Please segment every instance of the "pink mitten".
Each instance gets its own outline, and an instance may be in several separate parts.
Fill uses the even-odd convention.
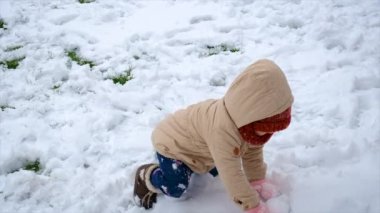
[[[246,211],[245,213],[269,213],[269,211],[267,207],[264,203],[260,202],[260,204],[256,207],[252,209]]]
[[[266,201],[266,200],[270,199],[279,195],[280,193],[276,186],[272,183],[269,181],[265,179],[260,179],[262,180],[254,181],[253,181],[250,183],[253,188],[259,193],[262,199]]]

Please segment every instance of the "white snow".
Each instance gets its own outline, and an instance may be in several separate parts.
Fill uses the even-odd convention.
[[[175,170],[179,169],[178,168],[177,164],[175,163],[172,164],[172,169]]]
[[[155,161],[150,135],[155,125],[169,113],[201,100],[222,97],[233,80],[244,68],[257,59],[268,58],[279,64],[286,73],[295,97],[292,125],[286,131],[276,134],[265,148],[265,159],[268,165],[268,177],[281,188],[282,195],[267,202],[273,213],[380,213],[380,2],[376,0],[311,1],[307,0],[245,1],[204,0],[182,1],[141,1],[99,0],[86,4],[80,4],[75,0],[49,1],[32,0],[26,1],[0,0],[0,18],[6,22],[6,29],[0,29],[0,61],[26,57],[15,70],[0,66],[0,189],[0,212],[123,212],[134,213],[147,211],[134,205],[132,194],[135,170],[140,164]],[[175,200],[160,196],[154,209],[148,212],[228,213],[240,211],[228,197],[219,179],[206,175],[194,175],[184,200]],[[93,68],[82,66],[70,61],[65,52],[77,47],[80,55],[96,64]],[[124,85],[114,84],[109,78],[122,73],[131,67],[134,79]],[[25,163],[37,159],[41,162],[41,172],[21,170]],[[239,51],[220,51],[210,56],[208,46],[221,47],[222,43]],[[16,46],[21,46],[15,50],[8,49]]]

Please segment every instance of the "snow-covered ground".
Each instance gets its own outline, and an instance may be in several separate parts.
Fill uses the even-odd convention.
[[[0,62],[25,57],[16,69],[9,69],[3,64],[0,69],[0,213],[29,212],[120,212],[137,213],[146,211],[135,206],[132,197],[134,171],[140,164],[154,161],[154,152],[150,139],[151,131],[157,123],[169,113],[201,100],[222,97],[232,81],[246,66],[260,58],[271,58],[285,70],[294,94],[293,121],[289,129],[274,136],[265,148],[265,158],[268,165],[268,177],[278,184],[284,194],[267,202],[273,213],[380,213],[380,2],[376,0],[325,0],[227,1],[223,0],[163,1],[143,1],[99,0],[83,5],[74,0],[50,1],[38,0],[20,1],[0,0],[0,17],[6,24],[4,29],[0,29]],[[149,212],[214,213],[241,212],[229,199],[219,179],[206,175],[194,175],[186,200],[175,200],[160,196],[157,205]],[[78,65],[67,56],[67,52],[76,48],[80,56],[95,63],[94,67]],[[123,85],[113,83],[112,78],[131,69],[134,78]],[[22,170],[26,162],[40,161],[41,170],[37,172]]]

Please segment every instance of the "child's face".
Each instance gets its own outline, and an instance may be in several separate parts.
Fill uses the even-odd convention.
[[[267,132],[259,131],[255,131],[255,132],[258,136],[262,136],[266,134],[273,134],[273,132]]]

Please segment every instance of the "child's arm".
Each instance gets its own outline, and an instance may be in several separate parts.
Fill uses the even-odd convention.
[[[263,200],[267,200],[274,197],[278,196],[280,193],[278,189],[275,184],[270,181],[265,179],[266,169],[266,165],[263,160],[263,146],[257,147],[251,147],[251,145],[243,155],[242,160],[245,174],[251,185],[260,195]]]
[[[250,182],[253,181],[263,179],[265,178],[266,170],[266,164],[264,163],[263,156],[263,146],[254,147],[250,146],[249,146],[246,152],[243,154],[242,159],[243,166],[245,173],[245,174]]]
[[[240,146],[239,142],[235,140],[229,135],[223,132],[219,132],[213,137],[214,141],[210,143],[213,147],[210,147],[210,151],[214,160],[215,164],[218,169],[219,175],[226,189],[233,201],[239,205],[245,211],[259,206],[260,200],[258,193],[250,187],[250,184],[243,171],[241,158],[240,151]]]

